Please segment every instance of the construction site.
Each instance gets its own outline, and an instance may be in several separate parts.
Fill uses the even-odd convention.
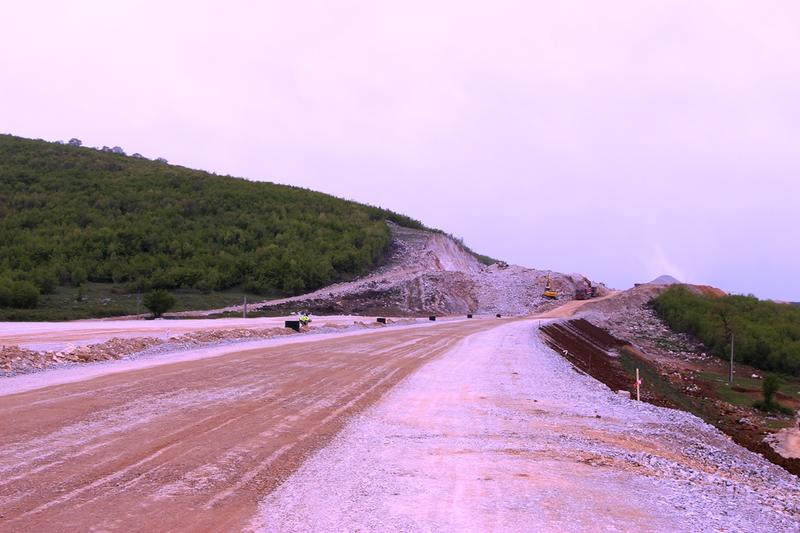
[[[765,421],[715,399],[697,376],[717,363],[696,353],[697,346],[664,351],[641,328],[663,328],[644,305],[665,286],[648,283],[620,293],[583,277],[502,264],[484,266],[446,235],[395,227],[392,261],[367,277],[295,298],[251,304],[245,319],[241,306],[179,314],[160,320],[125,319],[0,325],[0,434],[0,531],[113,531],[196,530],[233,531],[541,531],[594,530],[601,519],[605,530],[793,531],[800,520],[797,430],[772,431],[772,445],[762,438]]]

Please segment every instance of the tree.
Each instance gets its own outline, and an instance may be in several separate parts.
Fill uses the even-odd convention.
[[[764,404],[768,409],[774,405],[774,395],[779,389],[781,385],[781,380],[776,376],[771,374],[764,377],[762,384],[762,388],[764,399]]]
[[[166,164],[168,163],[168,160],[162,157],[160,157],[155,160],[155,161],[159,163]]]
[[[124,151],[121,147],[117,146],[114,146],[111,150],[113,153],[122,155],[126,155]]]
[[[69,145],[72,146],[76,147],[80,147],[82,146],[82,142],[80,139],[76,138],[71,138],[68,142]]]
[[[165,312],[174,307],[176,301],[173,295],[164,290],[156,290],[148,293],[144,296],[143,301],[144,306],[153,313],[154,318],[161,317]]]
[[[778,376],[770,374],[765,376],[762,385],[764,400],[754,402],[754,407],[767,412],[776,411],[788,415],[794,415],[794,410],[786,406],[782,405],[774,399],[774,395],[778,392],[783,382]]]
[[[36,308],[38,304],[39,292],[36,286],[29,282],[24,281],[20,281],[12,284],[11,295],[11,307],[22,309],[31,309]]]

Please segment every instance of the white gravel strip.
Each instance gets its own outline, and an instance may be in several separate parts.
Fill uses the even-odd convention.
[[[179,346],[163,345],[147,351],[150,355],[145,357],[133,356],[125,359],[89,363],[71,364],[65,367],[57,367],[39,372],[8,377],[0,377],[0,396],[19,393],[50,386],[87,380],[104,375],[182,362],[222,356],[236,352],[302,343],[317,342],[329,339],[372,334],[388,330],[431,327],[467,320],[460,318],[444,318],[435,322],[423,321],[413,324],[392,325],[373,329],[365,329],[355,326],[351,329],[328,332],[323,329],[302,334],[249,341],[227,341],[207,347],[185,349]],[[325,324],[324,317],[320,317],[320,322]]]
[[[800,480],[734,443],[729,438],[692,415],[623,399],[590,377],[577,373],[568,363],[539,341],[535,321],[514,322],[470,337],[453,350],[430,363],[391,391],[382,401],[350,423],[330,445],[312,457],[277,490],[264,499],[249,529],[256,531],[692,531],[767,532],[800,531]]]
[[[115,337],[126,338],[150,336],[162,337],[212,329],[218,330],[229,329],[261,329],[284,326],[284,320],[296,320],[298,316],[279,316],[281,317],[172,319],[138,320],[97,319],[54,322],[0,322],[0,344],[15,345],[34,350],[59,350],[69,345],[77,346],[102,342]],[[352,315],[331,315],[329,316],[312,316],[316,322],[343,325],[352,325],[354,321],[375,322],[376,317]]]

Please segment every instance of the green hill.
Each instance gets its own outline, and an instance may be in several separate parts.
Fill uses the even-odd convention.
[[[779,372],[800,377],[800,307],[759,300],[753,296],[732,295],[720,297],[697,294],[681,286],[672,286],[652,302],[653,307],[673,330],[691,334],[703,342],[714,355],[724,359],[728,359],[730,348],[730,338],[733,333],[736,360],[764,370]]]
[[[244,292],[273,296],[297,294],[368,272],[384,259],[391,245],[386,219],[407,227],[422,228],[419,222],[392,212],[299,188],[221,176],[133,156],[89,148],[0,135],[0,309],[0,318],[44,318],[42,313],[9,312],[9,308],[58,307],[74,296],[77,302],[102,286],[98,299],[160,288],[191,294],[230,292],[237,302]],[[131,312],[130,297],[124,307],[65,313],[69,316]],[[51,313],[45,316],[63,318],[64,313]],[[196,306],[208,305],[207,297]]]

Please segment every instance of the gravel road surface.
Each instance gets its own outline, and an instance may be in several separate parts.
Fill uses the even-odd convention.
[[[441,357],[427,364],[346,427],[342,433],[264,500],[249,529],[255,531],[723,531],[761,532],[797,531],[800,520],[800,483],[797,478],[730,441],[725,435],[690,414],[624,399],[589,377],[579,373],[537,339],[537,321],[526,320],[472,335]]]
[[[499,325],[495,319],[440,323],[429,327],[392,328],[367,334],[335,337],[230,353],[214,357],[112,373],[89,379],[0,396],[0,531],[185,531],[238,531],[256,514],[258,502],[297,468],[313,451],[327,444],[350,417],[377,401],[383,393],[425,363],[445,352],[466,336]]]

